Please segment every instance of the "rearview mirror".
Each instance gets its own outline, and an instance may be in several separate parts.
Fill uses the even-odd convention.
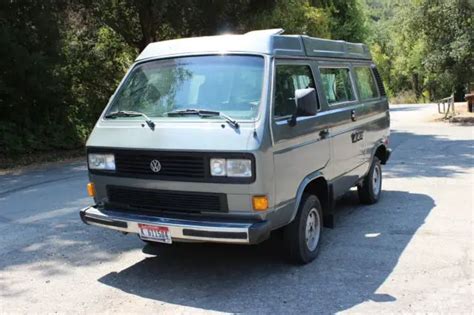
[[[316,92],[314,88],[308,88],[304,89],[299,89],[295,90],[295,94],[296,110],[295,114],[293,114],[289,121],[290,126],[296,125],[296,118],[302,116],[312,116],[316,115],[317,111],[317,97]]]

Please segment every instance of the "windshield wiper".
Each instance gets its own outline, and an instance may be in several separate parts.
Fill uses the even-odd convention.
[[[197,115],[201,117],[216,116],[222,117],[223,118],[233,127],[237,129],[239,128],[239,124],[236,120],[225,114],[221,112],[217,111],[201,109],[183,109],[181,110],[175,110],[170,112],[164,113],[168,116],[176,116],[193,115]]]
[[[141,116],[145,118],[146,119],[145,121],[150,128],[150,129],[154,130],[155,126],[155,123],[145,114],[140,112],[134,111],[117,111],[106,115],[105,118],[109,118],[126,117],[136,117]]]

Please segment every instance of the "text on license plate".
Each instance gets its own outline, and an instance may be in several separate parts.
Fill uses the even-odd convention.
[[[156,226],[144,224],[138,224],[140,237],[145,240],[147,240],[165,243],[171,244],[172,242],[170,232],[168,227]]]

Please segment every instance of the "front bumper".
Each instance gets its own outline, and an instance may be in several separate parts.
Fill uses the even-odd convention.
[[[194,241],[245,244],[256,244],[261,242],[269,237],[271,229],[267,221],[252,222],[212,220],[208,219],[203,220],[183,218],[174,218],[162,216],[153,216],[109,210],[102,210],[95,206],[91,206],[80,210],[80,217],[84,223],[103,227],[129,233],[139,233],[138,223],[167,227],[169,230],[173,241]]]

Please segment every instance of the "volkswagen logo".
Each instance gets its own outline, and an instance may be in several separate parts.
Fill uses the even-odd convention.
[[[158,173],[161,169],[162,168],[161,163],[157,160],[155,159],[150,162],[150,168],[154,173]]]

